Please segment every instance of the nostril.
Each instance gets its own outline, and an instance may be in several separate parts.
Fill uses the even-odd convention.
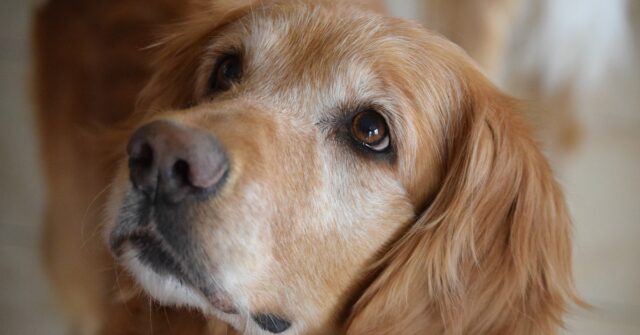
[[[152,166],[154,158],[154,153],[152,148],[149,144],[145,142],[133,148],[130,154],[130,161],[141,168],[148,168]]]
[[[172,172],[173,176],[177,179],[184,185],[188,185],[193,186],[190,177],[190,167],[188,162],[182,159],[178,159],[174,164],[172,168]]]
[[[152,197],[156,190],[157,176],[156,177],[157,171],[154,162],[156,154],[149,143],[142,141],[131,141],[128,148],[129,158],[130,179],[135,188]]]
[[[224,149],[214,136],[205,131],[168,121],[154,121],[136,130],[129,141],[127,148],[129,159],[130,180],[135,189],[154,200],[160,199],[175,203],[181,202],[188,195],[208,196],[216,192],[224,181],[228,171],[228,160]]]

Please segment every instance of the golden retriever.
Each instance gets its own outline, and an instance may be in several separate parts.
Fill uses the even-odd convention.
[[[53,199],[49,209],[50,272],[81,332],[111,334],[555,334],[562,325],[565,312],[579,300],[574,292],[571,265],[571,224],[562,193],[519,112],[518,102],[496,90],[459,47],[411,22],[384,16],[354,4],[332,1],[273,1],[230,7],[199,4],[186,21],[154,46],[156,56],[150,81],[139,97],[135,113],[106,123],[111,128],[67,140],[88,150],[85,155],[58,138],[77,116],[40,116]],[[94,207],[92,200],[105,203],[104,225],[97,225],[98,213],[69,213],[65,208]],[[54,228],[73,214],[83,231]],[[40,110],[48,108],[46,95],[49,84],[40,86]],[[70,165],[81,174],[53,175]],[[100,228],[116,264],[100,243]],[[41,26],[37,32],[41,40],[47,31]],[[42,60],[39,71],[49,70]]]

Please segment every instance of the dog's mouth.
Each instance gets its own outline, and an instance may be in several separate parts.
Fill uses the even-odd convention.
[[[189,265],[174,253],[161,238],[148,233],[137,233],[121,239],[113,245],[118,246],[115,252],[118,256],[150,294],[158,298],[158,289],[149,289],[149,286],[171,289],[179,288],[183,290],[189,290],[203,298],[208,304],[216,309],[228,314],[236,314],[237,310],[229,295],[223,292],[218,286],[203,279],[204,276],[192,270]],[[149,270],[145,275],[138,275],[144,268]],[[149,283],[154,280],[160,283]],[[159,294],[164,295],[165,291]],[[158,300],[168,300],[162,298]]]
[[[167,292],[160,292],[163,288],[187,291],[193,291],[189,295],[199,295],[198,300],[204,299],[208,304],[216,309],[229,314],[236,314],[237,310],[229,295],[223,291],[207,272],[207,257],[193,247],[196,243],[187,243],[189,237],[179,232],[172,231],[173,235],[169,236],[160,227],[166,218],[157,213],[157,208],[135,194],[129,194],[125,199],[125,203],[121,208],[115,227],[111,232],[109,238],[109,245],[113,253],[133,274],[139,282],[152,296],[165,295]]]
[[[208,269],[209,259],[196,247],[197,239],[190,236],[189,232],[179,228],[179,223],[190,217],[183,208],[161,208],[133,190],[126,195],[115,225],[109,236],[109,245],[113,253],[128,269],[148,293],[157,300],[168,304],[185,305],[208,311],[210,307],[227,314],[240,314],[230,295],[215,282]],[[280,333],[289,329],[292,324],[289,319],[273,313],[249,313],[252,320],[262,329],[271,333]]]
[[[142,234],[136,234],[129,236],[126,242],[137,252],[137,257],[140,262],[150,268],[159,275],[171,275],[187,283],[189,277],[180,261],[174,256],[172,251],[167,248],[161,239],[150,234]]]

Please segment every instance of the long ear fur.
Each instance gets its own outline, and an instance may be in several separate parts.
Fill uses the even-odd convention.
[[[580,303],[574,291],[571,264],[571,223],[562,194],[547,163],[518,115],[516,103],[500,93],[483,79],[478,79],[478,83],[469,86],[466,101],[450,122],[451,137],[447,142],[443,159],[445,176],[431,204],[377,265],[377,277],[354,306],[345,332],[350,335],[363,334],[554,334],[562,323],[562,317],[571,303]]]

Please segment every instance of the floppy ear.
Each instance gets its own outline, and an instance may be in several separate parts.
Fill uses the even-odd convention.
[[[443,149],[444,177],[431,203],[377,265],[376,277],[354,306],[346,327],[346,334],[553,334],[562,322],[562,316],[571,302],[580,303],[574,291],[571,268],[571,223],[562,194],[545,159],[532,139],[518,112],[516,103],[482,80],[469,87],[460,110],[454,112],[448,125],[451,131]]]

